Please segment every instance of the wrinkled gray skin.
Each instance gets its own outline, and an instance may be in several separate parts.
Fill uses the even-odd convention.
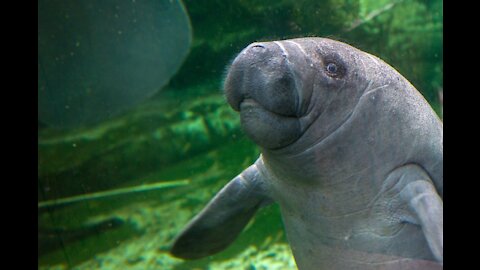
[[[327,269],[443,269],[443,124],[419,92],[393,68],[376,57],[340,42],[322,38],[301,38],[297,39],[250,44],[238,55],[231,66],[225,82],[225,94],[230,105],[240,113],[242,127],[248,136],[261,147],[262,154],[257,161],[226,185],[198,215],[193,219],[176,239],[171,251],[174,256],[189,259],[201,258],[218,252],[230,244],[241,231],[258,208],[273,202],[279,203],[287,235],[298,267],[302,270]]]

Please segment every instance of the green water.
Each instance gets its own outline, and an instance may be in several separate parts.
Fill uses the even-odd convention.
[[[154,96],[121,114],[94,125],[70,129],[58,130],[39,122],[38,202],[164,181],[188,180],[189,184],[150,191],[84,201],[55,208],[38,209],[39,235],[54,228],[55,248],[48,249],[39,245],[39,269],[296,269],[283,229],[278,207],[273,205],[261,210],[232,246],[217,255],[195,261],[185,261],[171,257],[167,252],[173,239],[187,222],[197,213],[220,188],[255,160],[259,153],[258,148],[246,138],[241,130],[238,115],[226,104],[221,91],[226,66],[243,47],[254,41],[280,39],[304,36],[320,36],[339,39],[380,57],[400,71],[425,97],[437,112],[441,111],[438,96],[443,87],[443,1],[406,0],[402,1],[342,0],[315,1],[275,0],[260,1],[248,0],[216,0],[200,1],[183,1],[192,25],[193,37],[189,55],[168,85]],[[119,226],[95,231],[73,241],[67,240],[72,233],[84,231],[88,226],[113,218],[124,222]]]

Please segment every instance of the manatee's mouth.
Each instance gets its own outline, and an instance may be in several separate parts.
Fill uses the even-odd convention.
[[[239,104],[239,109],[238,111],[240,115],[241,119],[254,118],[258,118],[259,113],[260,114],[270,114],[275,115],[275,114],[267,110],[256,101],[254,99],[250,98],[244,98]],[[241,123],[245,126],[245,120]],[[254,117],[249,115],[257,115]],[[248,120],[251,121],[253,120]]]
[[[249,97],[244,97],[238,104],[238,111],[241,112],[242,110],[244,111],[252,107],[261,107],[261,105],[253,99]]]
[[[248,137],[261,147],[272,150],[279,149],[287,146],[294,142],[302,135],[300,122],[298,118],[289,116],[280,115],[270,111],[253,99],[247,98],[240,103],[239,108],[241,125]]]
[[[285,113],[277,111],[274,111],[264,106],[259,102],[252,98],[247,95],[241,98],[236,104],[238,109],[236,109],[232,105],[232,108],[241,114],[244,113],[248,113],[248,110],[256,109],[258,110],[262,110],[271,114],[276,115],[279,117],[296,118],[298,116],[294,113]]]
[[[240,115],[241,123],[244,130],[247,134],[254,142],[263,147],[272,150],[276,150],[287,146],[294,142],[303,134],[299,118],[293,113],[288,114],[271,110],[253,98],[248,95],[244,95],[238,102],[238,111]]]

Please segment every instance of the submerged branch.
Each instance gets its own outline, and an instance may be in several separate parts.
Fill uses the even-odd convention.
[[[372,20],[376,17],[388,11],[393,8],[396,4],[403,2],[403,0],[398,0],[387,4],[384,6],[378,9],[372,11],[368,14],[362,19],[358,19],[352,23],[352,25],[343,32],[349,32],[362,25]]]
[[[70,197],[39,202],[38,204],[38,208],[43,208],[68,204],[82,201],[91,200],[120,195],[149,191],[171,187],[182,186],[189,184],[191,180],[183,179],[179,180],[164,182],[160,182],[149,184],[145,184],[137,186],[116,189],[86,194],[79,195]]]

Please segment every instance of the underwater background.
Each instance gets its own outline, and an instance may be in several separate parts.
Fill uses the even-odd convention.
[[[235,242],[223,252],[201,260],[185,261],[171,257],[167,252],[173,239],[193,216],[200,211],[221,187],[257,159],[260,150],[242,132],[238,115],[227,105],[222,92],[222,81],[229,64],[242,49],[252,42],[308,36],[326,37],[342,41],[380,57],[395,68],[417,88],[441,117],[443,89],[443,2],[439,0],[219,0],[84,1],[89,8],[79,9],[82,1],[69,0],[64,2],[75,3],[57,8],[61,1],[39,0],[39,92],[38,153],[38,235],[39,269],[296,269],[284,232],[278,206],[274,205],[261,209]],[[119,65],[113,60],[92,53],[101,43],[89,42],[96,36],[88,34],[96,27],[90,11],[102,2],[100,15],[115,21],[130,16],[136,4],[152,9],[138,8],[135,16],[152,18],[153,29],[145,29],[126,22],[122,31],[115,28],[115,34],[140,33],[144,37],[159,35],[157,51],[153,45],[151,57],[159,62],[151,63],[148,51],[137,58],[153,66],[128,66],[124,76],[107,73]],[[78,28],[84,35],[69,34],[67,38],[77,38],[76,42],[68,42],[57,36],[55,47],[46,41],[46,25],[68,25],[65,20],[73,18],[82,11],[78,21],[88,23],[90,27]],[[53,65],[55,52],[71,50],[70,45],[80,51],[70,52],[70,57],[78,56],[74,63],[82,66],[83,77],[64,76],[67,71],[66,64]],[[114,86],[105,98],[81,92],[86,82],[98,83],[101,71],[114,79],[104,84]],[[66,99],[72,101],[72,108],[80,102],[101,104],[89,107],[82,103],[78,112],[71,115],[61,110]],[[112,53],[125,44],[126,40],[104,38]],[[138,85],[146,85],[142,76],[157,76],[151,85],[159,86],[136,89]],[[114,113],[106,112],[105,100],[112,101],[111,108],[120,108]],[[54,12],[72,9],[69,16]],[[81,50],[83,44],[89,44],[89,50]],[[138,63],[119,61],[120,65]],[[149,16],[144,15],[141,10],[149,10]],[[99,69],[102,63],[111,64]],[[164,66],[169,72],[160,72]],[[127,11],[119,14],[120,7]]]

